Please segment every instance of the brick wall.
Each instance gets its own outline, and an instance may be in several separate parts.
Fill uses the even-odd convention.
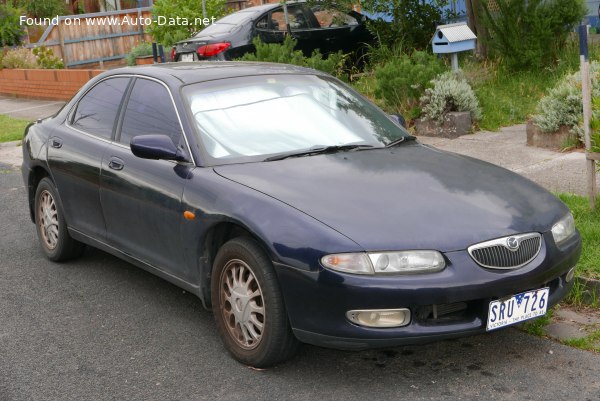
[[[19,97],[54,100],[68,100],[86,83],[93,77],[103,72],[103,70],[55,70],[33,69],[2,69],[0,72],[0,94]]]

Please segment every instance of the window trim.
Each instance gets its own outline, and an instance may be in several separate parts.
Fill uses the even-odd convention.
[[[180,114],[171,91],[169,87],[162,81],[156,78],[137,74],[116,74],[104,78],[100,80],[84,92],[74,104],[69,112],[65,121],[65,125],[69,128],[80,133],[92,138],[127,149],[131,147],[122,144],[116,140],[120,135],[121,125],[125,110],[124,109],[125,101],[128,100],[134,83],[136,78],[146,79],[154,81],[165,87],[168,93],[178,121],[192,165],[198,166],[191,150],[190,144],[183,126]],[[115,131],[109,140],[85,131],[76,128],[71,125],[71,121],[75,112],[81,100],[95,87],[106,80],[121,77],[130,78],[130,80],[119,105],[119,110],[116,121]]]

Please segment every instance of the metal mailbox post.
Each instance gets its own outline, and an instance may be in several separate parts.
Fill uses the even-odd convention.
[[[432,47],[433,53],[440,54],[451,54],[452,68],[455,71],[459,69],[458,62],[458,52],[466,51],[475,49],[477,37],[465,23],[456,23],[454,24],[442,25],[438,26],[432,40]]]

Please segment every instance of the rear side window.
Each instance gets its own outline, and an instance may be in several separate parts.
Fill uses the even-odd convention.
[[[73,127],[105,139],[111,139],[122,98],[129,82],[130,78],[122,77],[110,78],[100,82],[84,95],[79,102],[71,122]]]
[[[161,84],[155,81],[146,79],[138,78],[135,83],[127,104],[121,130],[121,133],[119,142],[128,145],[133,137],[138,135],[157,134],[161,134],[170,136],[175,145],[179,145],[182,138],[182,134],[178,118],[169,93],[167,89]]]

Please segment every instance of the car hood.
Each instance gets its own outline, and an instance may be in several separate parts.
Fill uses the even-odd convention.
[[[469,245],[490,239],[523,232],[545,232],[568,211],[565,206],[547,191],[530,181],[507,170],[479,160],[431,148],[416,143],[393,148],[357,151],[293,158],[278,161],[219,166],[214,169],[219,175],[273,197],[309,215],[351,239],[366,250],[435,249],[443,252],[466,249]]]

